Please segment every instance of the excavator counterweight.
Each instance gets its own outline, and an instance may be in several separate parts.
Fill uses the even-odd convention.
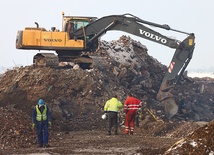
[[[18,31],[16,39],[16,49],[35,50],[49,50],[55,51],[57,55],[42,53],[40,53],[34,56],[34,64],[37,66],[53,66],[58,64],[58,62],[68,61],[72,61],[86,67],[90,67],[93,61],[90,57],[87,56],[87,52],[95,52],[98,47],[98,42],[101,36],[107,32],[112,30],[123,31],[165,46],[175,49],[175,52],[168,69],[157,93],[157,100],[164,104],[166,117],[170,118],[177,113],[178,107],[173,96],[172,91],[176,84],[179,80],[189,63],[193,55],[195,44],[195,37],[193,33],[189,33],[173,29],[167,24],[159,24],[143,20],[131,14],[115,15],[106,16],[101,18],[91,17],[69,16],[65,16],[63,12],[63,21],[62,32],[53,27],[52,31],[48,31],[44,28],[40,28],[38,23],[36,22],[36,27],[28,27],[23,30]],[[181,41],[165,36],[160,33],[155,31],[148,27],[149,26],[156,27],[170,31],[174,31],[188,36],[182,41]]]

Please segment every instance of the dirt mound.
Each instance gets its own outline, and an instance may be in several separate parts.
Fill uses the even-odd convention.
[[[177,142],[168,150],[167,150],[165,154],[167,155],[182,154],[186,154],[188,151],[188,154],[204,154],[202,155],[209,154],[213,154],[214,152],[214,121],[213,121],[208,124],[196,130],[188,136],[182,139]]]
[[[31,129],[29,122],[30,117],[21,111],[18,111],[14,109],[10,108],[5,108],[1,107],[0,110],[0,121],[2,122],[0,125],[1,131],[0,129],[1,139],[1,148],[4,149],[10,148],[29,147],[34,141],[35,143],[35,137],[28,135],[34,135]]]
[[[72,131],[105,131],[106,122],[100,118],[103,113],[103,107],[106,100],[112,97],[112,95],[117,94],[123,103],[126,98],[127,93],[131,92],[137,97],[146,103],[143,109],[139,128],[136,128],[136,133],[142,133],[146,136],[177,138],[182,138],[186,136],[191,132],[199,127],[194,121],[204,121],[209,122],[214,118],[213,95],[214,90],[213,83],[213,79],[194,79],[186,77],[182,77],[180,82],[172,92],[179,107],[179,112],[172,119],[170,123],[163,122],[164,115],[163,106],[155,98],[167,68],[152,57],[148,55],[146,47],[126,36],[122,36],[119,40],[110,42],[102,41],[96,53],[91,56],[94,57],[95,64],[93,69],[86,70],[76,67],[61,67],[55,68],[45,67],[37,68],[30,66],[15,68],[6,72],[1,78],[0,83],[0,106],[1,119],[6,125],[1,125],[1,133],[2,137],[0,142],[3,149],[10,148],[29,147],[36,143],[34,134],[31,128],[31,115],[33,107],[41,97],[51,109],[53,120],[53,126],[51,130],[53,131],[52,141],[58,140],[57,132],[63,132],[68,133]],[[10,113],[8,121],[3,117]],[[176,141],[173,139],[169,144],[172,144]],[[167,149],[165,146],[161,153]],[[25,118],[22,122],[23,117]]]

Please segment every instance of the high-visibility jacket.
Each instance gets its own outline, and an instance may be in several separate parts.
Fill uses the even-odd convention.
[[[124,105],[124,112],[127,113],[134,113],[141,107],[142,103],[140,100],[131,96],[130,96],[125,100]]]
[[[112,98],[106,102],[104,107],[104,111],[109,111],[118,112],[121,107],[122,109],[123,105],[118,99],[113,97],[114,98]]]
[[[44,109],[42,113],[41,112],[39,109],[39,107],[40,106],[36,105],[36,114],[37,112],[36,119],[38,121],[43,121],[47,120],[47,107],[48,106],[44,105]]]

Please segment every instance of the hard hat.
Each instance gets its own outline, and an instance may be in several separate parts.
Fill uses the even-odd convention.
[[[105,113],[101,116],[103,120],[107,119],[107,114]]]
[[[38,104],[39,105],[41,106],[44,105],[44,100],[43,99],[39,99]]]

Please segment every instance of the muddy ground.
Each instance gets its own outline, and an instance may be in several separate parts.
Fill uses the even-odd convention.
[[[107,135],[106,131],[107,127],[106,120],[100,120],[100,125],[96,130],[95,128],[92,130],[82,129],[74,131],[57,131],[58,127],[57,124],[53,124],[49,131],[50,131],[50,138],[49,142],[50,146],[49,148],[38,148],[36,136],[35,131],[31,128],[31,124],[30,117],[21,112],[14,109],[8,108],[1,108],[1,114],[0,121],[6,123],[1,125],[1,147],[0,154],[45,154],[56,155],[89,154],[108,154],[117,155],[119,154],[124,155],[128,154],[132,155],[134,154],[153,155],[158,154],[162,155],[167,150],[176,142],[185,137],[197,129],[200,129],[200,126],[204,126],[206,122],[171,122],[167,123],[160,120],[155,120],[151,115],[147,115],[144,119],[140,120],[139,127],[135,127],[134,135],[126,135],[123,133],[124,129],[123,124],[120,125],[119,130],[119,135]],[[9,122],[5,121],[9,119]]]
[[[74,132],[67,134],[60,135],[60,139],[56,141],[50,141],[51,147],[47,148],[38,148],[35,146],[28,148],[24,148],[12,150],[5,150],[0,153],[7,154],[35,154],[39,153],[54,154],[61,154],[59,155],[68,154],[106,154],[131,154],[129,155],[136,154],[143,154],[148,155],[161,154],[167,149],[174,143],[179,139],[173,138],[158,138],[147,136],[141,134],[129,136],[124,134],[107,136],[105,131],[92,131],[88,132],[84,131],[85,132]],[[57,134],[59,133],[54,133]]]
[[[50,148],[38,148],[36,144],[37,143],[33,144],[26,148],[10,149],[5,149],[0,151],[0,153],[5,154],[45,154],[56,155],[61,154],[59,155],[76,154],[85,154],[89,155],[96,154],[128,155],[139,154],[147,155],[151,155],[164,154],[165,151],[170,148],[173,144],[179,140],[178,135],[171,133],[171,135],[160,136],[156,136],[152,134],[145,133],[141,127],[135,129],[134,135],[127,135],[123,134],[123,129],[124,128],[120,127],[119,135],[107,135],[105,130],[89,131],[61,132],[55,132],[50,130]],[[181,131],[183,129],[187,132],[189,129],[180,128],[180,132],[176,134],[184,134],[185,131]],[[150,133],[154,132],[154,126]],[[159,132],[155,134],[160,134]]]

